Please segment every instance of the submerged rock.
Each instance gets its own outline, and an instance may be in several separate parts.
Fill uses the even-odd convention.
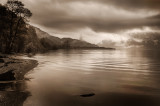
[[[93,93],[88,93],[90,94],[85,94],[79,95],[82,97],[90,97],[96,95]]]

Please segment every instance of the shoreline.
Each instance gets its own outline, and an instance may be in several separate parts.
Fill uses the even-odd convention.
[[[0,55],[0,81],[8,81],[19,80],[23,80],[26,73],[30,71],[38,65],[38,61],[37,60],[23,59],[17,59],[13,57],[10,56]]]

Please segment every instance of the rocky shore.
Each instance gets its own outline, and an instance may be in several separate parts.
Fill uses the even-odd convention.
[[[22,80],[24,79],[24,75],[29,71],[31,70],[38,65],[38,62],[35,60],[31,60],[27,59],[29,60],[25,59],[26,60],[22,59],[16,59],[8,56],[4,56],[0,55],[0,81],[7,81],[18,80]]]

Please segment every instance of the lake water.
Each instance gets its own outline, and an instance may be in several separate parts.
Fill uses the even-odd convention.
[[[30,80],[15,82],[14,83],[5,85],[6,87],[3,92],[10,92],[12,91],[16,93],[10,94],[11,96],[15,95],[19,96],[24,98],[23,100],[19,99],[16,101],[20,101],[18,106],[160,106],[160,51],[148,50],[143,50],[132,49],[128,50],[58,50],[43,54],[38,54],[30,59],[39,60],[39,65],[33,70],[26,74],[26,78],[29,78]],[[23,97],[21,94],[17,95],[18,92],[27,92],[29,96]],[[27,58],[26,56],[22,58]]]

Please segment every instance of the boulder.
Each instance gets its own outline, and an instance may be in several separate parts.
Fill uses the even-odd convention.
[[[15,75],[13,71],[15,70],[8,70],[10,71],[0,74],[0,81],[8,81],[15,80],[15,78],[16,80]]]
[[[88,93],[90,94],[85,94],[79,95],[82,97],[90,97],[96,95],[93,93]]]
[[[0,63],[4,63],[5,61],[2,59],[0,59]]]

